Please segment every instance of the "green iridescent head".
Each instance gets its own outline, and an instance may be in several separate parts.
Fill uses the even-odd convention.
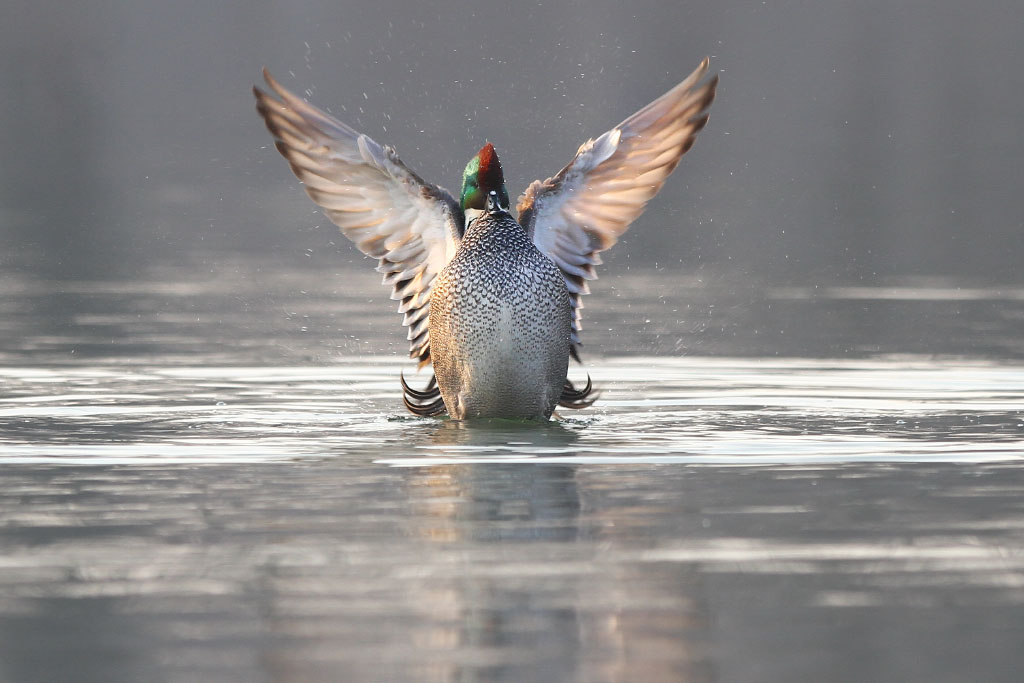
[[[509,196],[504,182],[502,170],[495,149],[491,143],[487,143],[469,162],[465,168],[461,196],[462,209],[485,209],[487,196],[490,191],[497,192],[500,205],[506,209],[509,205]]]

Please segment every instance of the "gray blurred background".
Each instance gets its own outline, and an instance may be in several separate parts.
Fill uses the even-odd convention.
[[[311,252],[354,263],[360,258],[313,207],[275,151],[254,110],[250,89],[265,65],[286,85],[379,141],[395,145],[406,162],[428,179],[454,189],[465,161],[488,139],[498,146],[513,196],[531,180],[557,172],[584,139],[598,135],[685,77],[706,54],[723,79],[708,127],[660,196],[608,259],[621,268],[721,267],[754,278],[810,284],[871,281],[913,276],[955,276],[967,281],[1018,282],[1024,249],[1024,195],[1021,124],[1024,101],[1024,45],[1020,2],[1000,0],[747,2],[686,3],[661,1],[522,2],[354,3],[296,0],[41,3],[6,0],[0,27],[0,267],[74,279],[138,274],[156,262],[172,262],[198,252],[216,269],[219,255],[254,252],[287,259]]]

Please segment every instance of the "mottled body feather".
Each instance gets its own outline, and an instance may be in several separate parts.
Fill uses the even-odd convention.
[[[506,211],[486,212],[470,224],[455,256],[434,281],[430,307],[430,323],[433,367],[440,392],[449,413],[458,420],[468,417],[549,418],[560,398],[566,378],[569,356],[572,308],[562,272],[534,246],[523,229]]]

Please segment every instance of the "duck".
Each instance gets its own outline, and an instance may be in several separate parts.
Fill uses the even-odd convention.
[[[433,374],[423,389],[414,389],[400,372],[403,404],[412,414],[426,418],[447,415],[456,420],[487,418],[548,421],[558,406],[575,410],[591,406],[599,395],[590,378],[579,388],[567,378],[570,359],[581,362],[582,299],[601,262],[600,253],[612,247],[660,190],[707,122],[720,78],[708,75],[707,57],[684,80],[606,132],[583,143],[568,164],[548,178],[531,182],[517,199],[514,216],[498,153],[489,141],[465,165],[459,199],[442,187],[426,181],[404,162],[393,147],[376,142],[286,89],[264,69],[265,88],[253,86],[256,107],[276,145],[311,199],[362,253],[373,258],[401,313],[417,371],[429,367]]]

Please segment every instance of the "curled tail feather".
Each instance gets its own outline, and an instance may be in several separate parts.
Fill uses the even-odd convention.
[[[418,416],[429,417],[441,415],[447,412],[436,383],[436,377],[432,377],[424,390],[416,390],[411,388],[404,378],[404,373],[400,373],[400,379],[403,390],[403,403],[409,411]]]
[[[572,409],[582,409],[590,406],[600,397],[600,391],[594,389],[590,376],[588,373],[586,385],[582,389],[577,389],[571,381],[567,379],[563,387],[559,402],[560,406]]]
[[[445,414],[447,410],[443,402],[435,377],[431,377],[426,387],[422,390],[413,389],[406,381],[402,372],[400,379],[403,390],[403,402],[406,408],[413,414],[424,417],[431,417]],[[571,409],[581,409],[589,407],[600,397],[600,391],[594,389],[591,379],[588,373],[586,385],[578,390],[570,380],[565,381],[559,400],[559,406]]]

